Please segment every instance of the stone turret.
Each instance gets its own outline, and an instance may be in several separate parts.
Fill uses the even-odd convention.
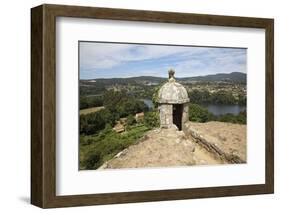
[[[189,100],[187,92],[185,88],[180,83],[176,82],[175,77],[174,78],[175,71],[171,69],[168,73],[169,77],[168,82],[163,85],[160,89],[158,95],[158,100],[160,115],[160,126],[163,128],[171,128],[174,124],[179,128],[177,129],[181,130],[184,123],[188,121],[188,106]]]

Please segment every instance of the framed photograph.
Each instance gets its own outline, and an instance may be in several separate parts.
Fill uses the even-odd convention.
[[[274,19],[192,14],[58,5],[42,5],[31,9],[31,124],[31,203],[43,208],[170,200],[274,193]]]

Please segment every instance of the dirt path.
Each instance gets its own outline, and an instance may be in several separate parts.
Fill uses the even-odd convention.
[[[193,141],[185,136],[184,132],[178,131],[174,128],[169,129],[158,129],[150,131],[146,134],[144,138],[135,145],[133,145],[119,153],[111,160],[102,165],[99,169],[128,168],[155,167],[169,167],[178,166],[197,165],[216,164],[220,164],[224,163],[221,160],[217,159]]]

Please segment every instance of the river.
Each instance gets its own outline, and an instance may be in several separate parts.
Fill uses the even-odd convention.
[[[221,115],[229,113],[236,115],[245,110],[246,110],[246,106],[235,105],[231,105],[213,104],[204,104],[203,107],[207,108],[209,112],[213,113],[215,115]],[[150,109],[153,108],[153,104],[152,100],[148,99],[141,99]]]
[[[153,104],[152,100],[148,99],[139,99],[144,102],[149,109],[152,109],[153,108]]]
[[[229,105],[213,104],[204,104],[203,107],[207,108],[209,112],[213,113],[215,115],[221,115],[229,113],[236,115],[237,115],[241,112],[245,110],[246,110],[246,106],[234,105]]]

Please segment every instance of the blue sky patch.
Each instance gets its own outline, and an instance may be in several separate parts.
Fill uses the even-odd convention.
[[[206,75],[220,73],[242,72],[246,73],[247,48],[230,48],[183,46],[159,45],[111,43],[91,42],[79,42],[79,46],[80,56],[79,60],[80,72],[80,79],[112,78],[123,77],[148,76],[167,77],[167,71],[172,68],[176,71],[176,77],[186,77]]]

